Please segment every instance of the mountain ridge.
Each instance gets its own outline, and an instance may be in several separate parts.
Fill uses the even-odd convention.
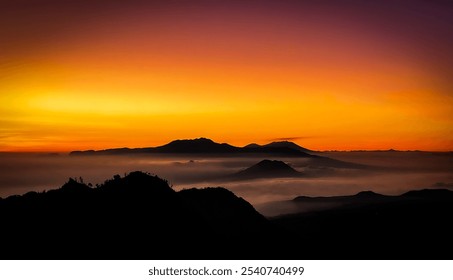
[[[190,258],[196,255],[204,258],[215,257],[219,258],[224,254],[232,253],[243,245],[250,244],[249,256],[255,255],[254,250],[260,250],[255,236],[259,234],[265,237],[272,233],[269,221],[256,211],[252,205],[229,190],[219,187],[176,191],[168,185],[167,181],[151,174],[135,171],[121,177],[117,175],[94,188],[72,178],[60,188],[39,193],[33,192],[0,199],[0,214],[2,218],[2,229],[0,237],[9,241],[2,246],[0,258],[29,259],[70,259],[75,257],[85,259],[123,259],[127,256],[134,259],[138,256],[142,258]],[[209,235],[212,240],[222,241],[213,247],[203,243]]]
[[[441,201],[453,199],[453,191],[446,189],[423,189],[419,190],[413,190],[397,195],[386,195],[367,190],[368,191],[361,191],[355,194],[351,195],[325,196],[298,196],[292,199],[265,203],[257,206],[257,209],[267,217],[293,215],[326,211],[337,209],[357,209],[363,207],[370,207],[374,205],[393,203],[405,203],[409,201],[428,200],[437,200]],[[274,210],[280,208],[280,212]],[[276,216],[272,213],[278,213]]]
[[[117,175],[94,188],[72,178],[59,189],[39,193],[35,192],[0,199],[0,214],[2,218],[2,228],[0,236],[4,242],[0,251],[0,259],[170,259],[296,259],[374,259],[378,256],[384,259],[451,259],[453,246],[450,241],[453,233],[449,222],[453,212],[453,192],[446,190],[422,190],[395,197],[381,195],[367,191],[350,196],[360,202],[354,206],[345,205],[334,208],[267,219],[257,212],[252,205],[229,190],[220,187],[176,191],[168,185],[167,181],[156,176],[141,172],[132,172],[122,177]],[[365,197],[380,198],[372,203],[360,200]]]
[[[287,156],[306,157],[316,158],[318,156],[307,153],[308,149],[303,148],[292,142],[274,142],[264,145],[247,145],[243,147],[238,147],[225,143],[218,143],[208,138],[200,137],[202,138],[174,140],[164,145],[154,147],[134,148],[116,148],[101,150],[95,150],[73,151],[68,154],[73,155],[121,155],[126,154],[149,153],[174,154],[192,154],[215,155],[221,154],[226,155],[257,154],[270,154]]]

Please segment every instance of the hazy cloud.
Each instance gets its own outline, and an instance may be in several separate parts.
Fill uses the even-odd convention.
[[[298,140],[311,139],[316,138],[318,137],[310,136],[297,136],[293,137],[289,137],[273,138],[268,141],[294,141]]]
[[[40,191],[58,188],[66,182],[69,177],[76,178],[82,177],[86,183],[99,184],[119,173],[121,175],[137,170],[151,173],[168,180],[177,191],[184,188],[219,186],[225,187],[255,205],[276,201],[290,200],[298,196],[326,196],[351,195],[366,190],[389,195],[398,195],[410,190],[428,188],[453,188],[453,165],[452,156],[443,154],[413,153],[329,153],[330,157],[346,160],[350,162],[372,164],[373,169],[333,168],[312,168],[305,158],[269,158],[285,161],[307,176],[299,178],[264,179],[240,181],[227,181],[227,176],[249,167],[263,159],[258,157],[236,158],[202,158],[188,155],[184,157],[158,157],[154,155],[114,156],[79,156],[0,153],[0,197],[25,193],[29,191]],[[289,211],[286,204],[282,204],[271,213]]]

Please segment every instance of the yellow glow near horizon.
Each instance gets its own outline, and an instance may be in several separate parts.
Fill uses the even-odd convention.
[[[448,147],[449,143],[443,143],[435,138],[441,139],[443,131],[448,131],[452,125],[449,116],[452,104],[439,97],[436,101],[432,94],[426,95],[422,93],[391,94],[372,100],[350,96],[345,100],[339,95],[330,94],[306,95],[297,96],[296,92],[286,92],[290,97],[284,98],[280,95],[265,95],[262,90],[260,99],[254,96],[250,98],[229,97],[220,103],[216,96],[196,99],[179,97],[174,100],[170,93],[162,94],[159,99],[154,95],[138,94],[128,97],[125,92],[116,95],[79,93],[65,94],[26,94],[21,101],[16,99],[17,106],[8,107],[16,114],[10,130],[17,129],[22,132],[8,137],[13,145],[3,144],[2,150],[53,150],[64,151],[76,149],[97,149],[128,146],[133,147],[159,145],[173,139],[182,138],[210,137],[219,142],[227,142],[238,145],[244,145],[250,142],[264,143],[283,135],[287,137],[305,137],[302,141],[294,140],[301,145],[314,149],[382,149],[389,148],[433,150],[432,145]],[[268,93],[277,89],[267,88]],[[402,142],[400,138],[410,138]],[[7,124],[3,128],[9,130]]]
[[[0,151],[67,151],[79,149],[101,149],[117,147],[139,147],[160,145],[172,140],[204,137],[241,146],[253,142],[264,143],[283,138],[294,138],[296,143],[314,150],[349,149],[453,150],[453,106],[452,87],[440,77],[441,72],[433,70],[436,63],[426,62],[404,48],[407,44],[387,42],[383,34],[369,34],[351,27],[338,33],[336,22],[303,23],[298,27],[289,19],[264,19],[258,16],[252,21],[248,21],[250,14],[238,15],[246,20],[231,26],[213,16],[192,22],[190,17],[153,19],[146,17],[131,20],[126,14],[123,19],[116,14],[107,32],[101,23],[84,28],[83,24],[60,43],[9,56],[12,64],[0,64]],[[162,24],[162,29],[155,29],[156,22]]]

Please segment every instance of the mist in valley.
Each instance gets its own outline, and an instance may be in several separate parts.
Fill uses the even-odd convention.
[[[117,174],[122,175],[138,170],[154,174],[169,181],[170,185],[176,190],[217,186],[225,187],[251,203],[260,211],[268,215],[274,215],[291,212],[291,203],[277,203],[273,202],[291,200],[298,196],[331,196],[352,195],[365,190],[388,195],[398,195],[411,190],[430,188],[444,188],[453,189],[453,153],[403,152],[332,152],[319,154],[324,158],[311,159],[303,158],[268,158],[282,161],[301,173],[301,176],[293,178],[259,178],[247,180],[231,180],[231,176],[263,160],[261,156],[233,157],[206,157],[194,155],[152,155],[74,156],[63,154],[46,154],[4,153],[0,154],[0,197],[23,194],[30,191],[41,191],[59,188],[70,178],[76,178],[94,187]],[[307,205],[306,211],[314,210],[311,206]]]

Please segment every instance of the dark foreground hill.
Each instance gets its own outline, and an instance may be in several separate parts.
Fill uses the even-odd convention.
[[[59,189],[41,193],[32,192],[22,196],[15,196],[0,200],[0,216],[2,223],[0,235],[2,241],[0,259],[71,259],[75,258],[88,259],[140,259],[221,258],[233,254],[246,257],[256,256],[261,247],[258,236],[268,239],[272,238],[271,224],[253,208],[249,203],[223,188],[211,188],[176,192],[162,179],[139,172],[134,172],[122,178],[117,176],[96,188],[91,188],[84,184],[71,180]]]
[[[268,220],[256,211],[249,203],[223,188],[192,189],[175,192],[165,180],[140,172],[134,172],[124,177],[117,176],[94,188],[72,179],[59,189],[41,193],[31,192],[24,195],[0,199],[1,240],[0,259],[449,259],[453,258],[452,230],[449,224],[453,217],[453,192],[446,190],[427,190],[409,193],[396,197],[388,197],[366,192],[354,196],[350,201],[359,201],[326,210],[302,213],[275,218]],[[294,203],[305,203],[319,198],[298,197]],[[336,200],[348,200],[346,196]]]
[[[305,250],[311,252],[311,257],[322,259],[328,258],[339,259],[347,258],[356,259],[453,259],[453,229],[450,224],[453,217],[453,192],[445,189],[427,189],[419,191],[411,191],[399,196],[385,196],[370,192],[362,192],[357,195],[327,198],[322,197],[316,198],[298,197],[292,202],[297,204],[312,203],[333,203],[328,209],[283,216],[272,219],[274,225],[286,232],[289,240],[300,237],[311,241],[306,243]]]

